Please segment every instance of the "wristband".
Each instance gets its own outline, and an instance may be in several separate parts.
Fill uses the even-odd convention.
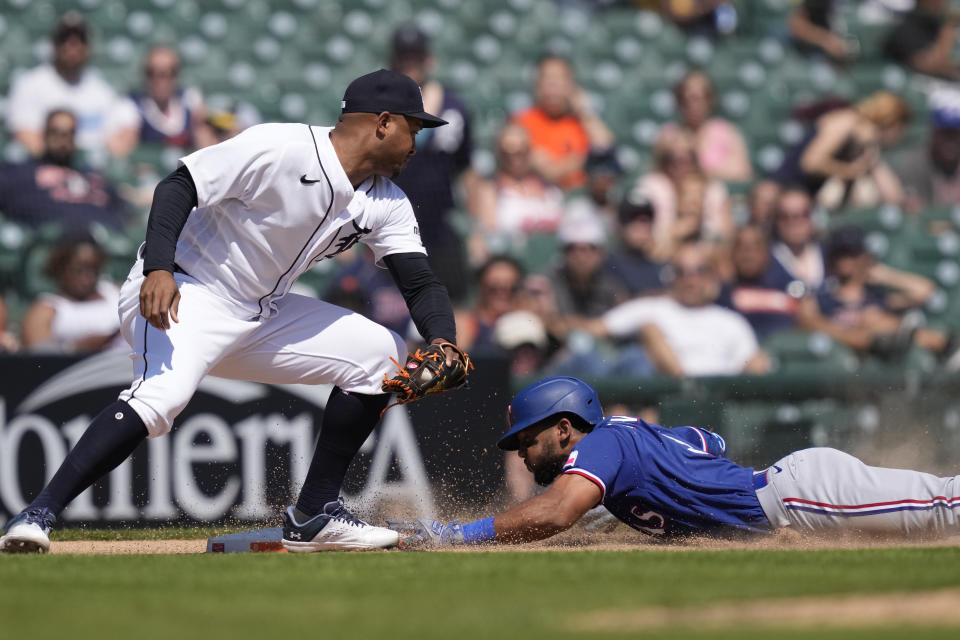
[[[481,544],[495,541],[496,536],[494,528],[494,517],[489,517],[484,519],[466,524],[462,526],[463,536],[463,540],[465,544]]]

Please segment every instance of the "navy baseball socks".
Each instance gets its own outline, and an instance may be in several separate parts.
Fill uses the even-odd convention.
[[[0,551],[15,552],[46,552],[49,548],[49,533],[58,515],[70,501],[125,460],[149,434],[142,420],[126,402],[115,401],[96,416],[75,447],[71,450],[50,482],[26,509],[8,523],[5,529],[5,534],[0,540]]]
[[[296,506],[287,508],[282,515],[283,527],[282,545],[290,552],[309,552],[329,550],[370,550],[395,546],[399,540],[398,533],[389,529],[373,526],[353,516],[345,506],[339,492],[350,463],[378,422],[381,412],[387,404],[390,395],[370,395],[349,393],[335,387],[327,403],[316,449]]]
[[[337,501],[346,472],[351,462],[379,421],[380,414],[389,401],[389,394],[369,395],[344,392],[338,387],[334,387],[325,409],[320,433],[313,458],[296,505],[298,516],[311,517],[321,512],[326,505]]]

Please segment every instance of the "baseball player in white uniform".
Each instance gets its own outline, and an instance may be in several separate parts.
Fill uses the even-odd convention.
[[[341,117],[334,128],[296,124],[265,124],[252,127],[229,141],[191,153],[156,189],[144,245],[121,291],[119,309],[123,335],[135,353],[134,383],[95,419],[50,482],[27,508],[8,523],[0,548],[5,551],[46,551],[55,518],[74,497],[126,459],[143,439],[167,434],[205,375],[269,383],[335,384],[325,411],[315,454],[296,505],[283,512],[284,544],[290,551],[385,548],[397,544],[397,533],[356,519],[338,496],[348,465],[379,419],[390,395],[381,390],[382,381],[406,351],[403,340],[391,331],[358,314],[312,298],[288,293],[298,275],[362,241],[374,252],[377,263],[391,271],[421,335],[430,343],[455,343],[455,322],[447,292],[430,270],[410,202],[388,178],[399,173],[415,150],[415,136],[421,128],[447,124],[424,111],[419,87],[402,73],[380,70],[353,80],[344,94]],[[459,357],[455,349],[446,349],[447,361]]]

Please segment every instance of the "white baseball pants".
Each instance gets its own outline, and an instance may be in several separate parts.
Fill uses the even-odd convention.
[[[789,454],[764,471],[767,484],[756,492],[767,517],[775,527],[793,527],[798,530],[821,533],[830,530],[839,530],[879,534],[904,534],[920,539],[960,534],[960,477],[939,477],[923,472],[869,466],[853,456],[831,448],[811,448]]]
[[[334,384],[346,391],[379,395],[383,376],[394,371],[390,356],[401,362],[407,348],[399,335],[359,314],[313,298],[288,293],[278,301],[278,312],[268,319],[254,318],[233,303],[217,296],[192,277],[179,273],[173,274],[180,290],[179,321],[163,332],[149,325],[139,311],[139,291],[143,281],[142,262],[138,260],[121,290],[120,305],[121,332],[133,350],[135,380],[118,398],[128,403],[143,420],[152,438],[169,432],[176,416],[184,409],[204,375],[274,384]]]

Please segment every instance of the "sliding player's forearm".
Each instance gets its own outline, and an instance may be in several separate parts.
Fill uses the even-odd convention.
[[[536,541],[548,538],[568,529],[577,519],[566,514],[563,509],[552,500],[545,499],[540,495],[493,517],[497,543],[516,543]]]

